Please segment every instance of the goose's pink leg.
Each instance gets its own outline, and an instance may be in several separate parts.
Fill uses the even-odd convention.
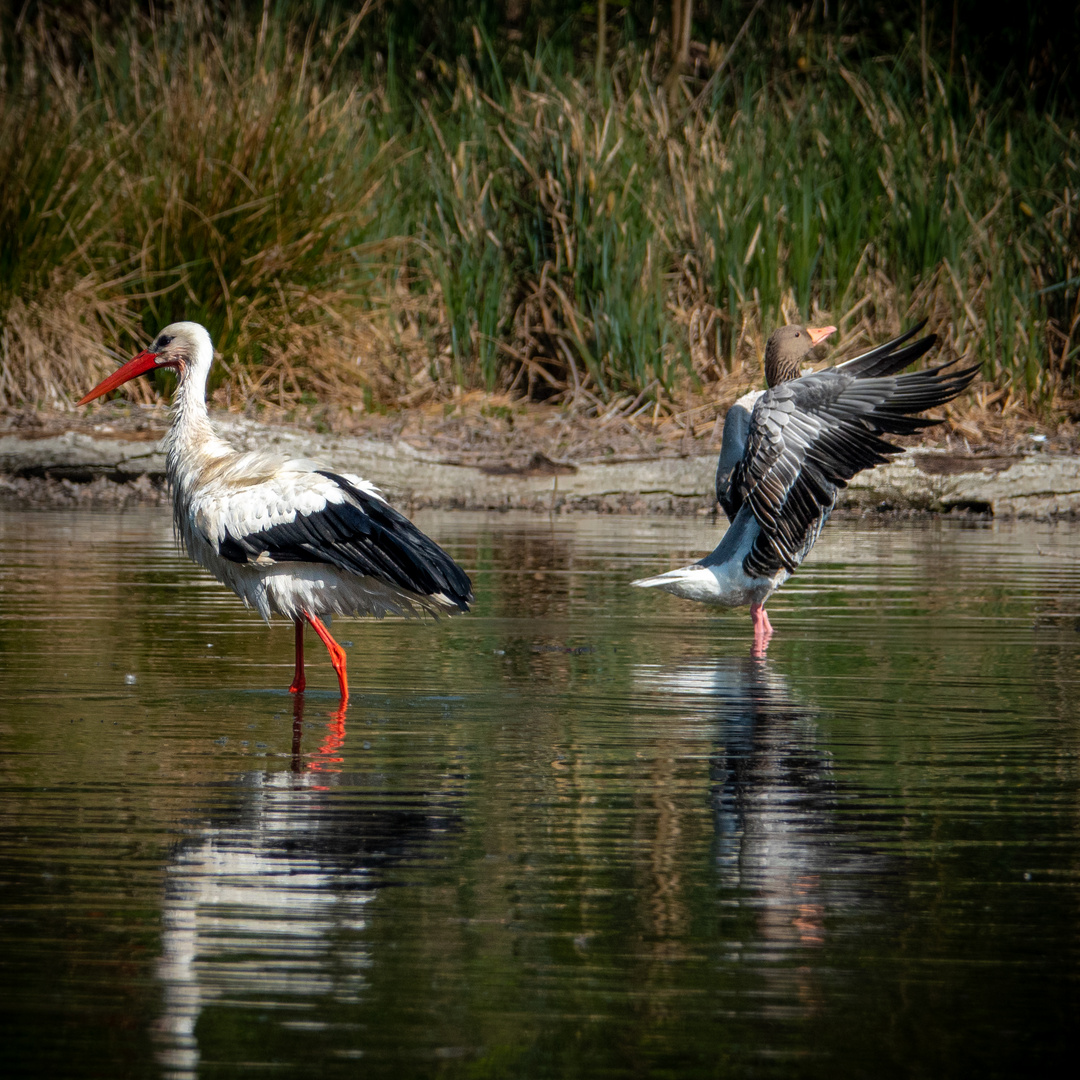
[[[754,644],[752,650],[752,656],[759,659],[764,656],[770,639],[773,633],[773,629],[763,605],[755,603],[751,605],[750,611],[754,629]]]

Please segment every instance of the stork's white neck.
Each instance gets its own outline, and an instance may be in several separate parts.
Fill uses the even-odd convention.
[[[213,360],[213,346],[208,332],[197,324],[176,324],[184,327],[191,342],[191,347],[179,372],[179,382],[171,408],[171,427],[165,441],[168,460],[168,471],[175,482],[182,482],[208,462],[231,452],[231,448],[215,434],[209,420],[206,402],[206,383]]]

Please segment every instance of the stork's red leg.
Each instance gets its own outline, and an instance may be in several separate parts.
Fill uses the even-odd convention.
[[[303,616],[309,622],[328,650],[332,664],[338,677],[340,693],[343,702],[348,699],[348,690],[346,668],[346,654],[339,644],[334,640],[326,627],[318,617],[304,610]]]
[[[752,656],[759,659],[764,657],[768,643],[773,633],[773,629],[763,605],[755,603],[751,605],[750,610],[754,628],[754,644],[752,650]]]
[[[293,681],[289,688],[290,693],[300,694],[305,690],[306,682],[304,670],[304,647],[303,643],[304,625],[303,618],[294,617],[295,631],[295,669]]]

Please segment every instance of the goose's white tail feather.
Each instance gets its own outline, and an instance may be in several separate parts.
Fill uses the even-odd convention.
[[[697,563],[661,574],[631,582],[638,587],[656,587],[685,599],[726,607],[735,607],[753,604],[762,604],[789,575],[784,569],[768,577],[747,575],[743,563],[761,529],[748,505],[744,505],[714,551]]]
[[[632,581],[630,584],[635,587],[647,588],[651,587],[668,588],[674,584],[685,581],[688,575],[693,571],[702,569],[699,567],[689,566],[661,574]]]
[[[659,588],[680,597],[701,602],[726,606],[733,606],[725,595],[714,569],[696,564],[662,574],[633,581],[631,585],[642,588]],[[739,597],[734,604],[749,602]]]

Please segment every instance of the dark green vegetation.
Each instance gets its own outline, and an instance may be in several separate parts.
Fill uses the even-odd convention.
[[[456,386],[523,392],[591,408],[616,398],[636,405],[713,384],[756,352],[764,332],[787,318],[831,319],[848,336],[881,336],[923,313],[946,339],[945,356],[972,356],[1008,401],[1043,407],[1076,399],[1080,345],[1080,135],[1067,47],[1076,27],[994,21],[994,32],[979,32],[960,3],[956,21],[920,21],[918,5],[883,18],[871,3],[766,7],[728,57],[724,54],[753,5],[722,3],[694,15],[690,53],[672,68],[666,5],[608,6],[604,52],[597,56],[596,10],[573,4],[433,5],[217,4],[183,0],[163,5],[16,5],[0,21],[0,405],[66,402],[170,319],[193,318],[208,325],[222,354],[220,402],[294,404],[330,399],[394,406],[450,394]]]

